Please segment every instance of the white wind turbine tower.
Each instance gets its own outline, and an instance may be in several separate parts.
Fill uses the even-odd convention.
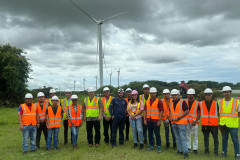
[[[102,20],[97,20],[91,16],[77,5],[73,2],[71,1],[73,0],[69,0],[70,2],[80,10],[91,19],[91,20],[97,24],[98,28],[98,43],[99,49],[98,47],[99,55],[99,65],[100,81],[100,87],[104,86],[103,85],[103,63],[102,48],[102,31],[101,26],[103,23],[104,22],[115,17],[125,13],[127,12],[123,12],[112,16],[104,19]]]

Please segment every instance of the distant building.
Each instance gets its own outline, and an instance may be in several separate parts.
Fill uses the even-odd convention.
[[[187,98],[187,91],[189,88],[185,82],[186,81],[181,81],[181,84],[179,86],[180,90],[180,94],[183,98]]]

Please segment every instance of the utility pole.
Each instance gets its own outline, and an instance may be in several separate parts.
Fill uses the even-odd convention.
[[[60,95],[61,97],[61,91],[60,86],[59,84],[59,89]]]
[[[96,80],[96,91],[97,89],[97,80],[98,76],[95,76]]]
[[[117,70],[118,74],[118,87],[119,89],[119,85],[120,73],[120,67],[118,71]]]
[[[108,75],[110,75],[110,85],[111,87],[111,82],[112,72]]]
[[[74,80],[74,94],[75,92],[75,86],[76,80]]]
[[[86,80],[84,76],[83,83],[83,91],[85,91],[85,82]]]

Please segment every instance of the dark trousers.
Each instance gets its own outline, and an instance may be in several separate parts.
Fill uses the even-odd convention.
[[[142,116],[142,121],[143,125],[142,123],[143,127],[143,135],[144,141],[147,141],[147,132],[148,128],[147,125],[144,125],[144,118]]]
[[[104,132],[104,138],[105,136],[104,141],[105,143],[109,143],[109,127],[110,129],[110,136],[111,138],[112,126],[112,119],[111,119],[108,121],[105,120],[105,118],[103,118],[103,122]]]
[[[124,144],[124,132],[123,134],[125,122],[126,118],[124,117],[117,117],[115,116],[112,123],[112,141],[111,139],[112,145],[116,146],[114,145],[116,145],[116,140],[117,130],[119,127],[119,144],[122,145]]]
[[[150,146],[154,146],[153,132],[154,132],[156,139],[156,143],[158,147],[160,146],[161,148],[161,143],[160,130],[160,126],[157,126],[157,122],[148,121],[147,124],[148,132],[149,144]]]
[[[170,143],[169,138],[169,127],[170,125],[172,137],[173,141],[173,143],[176,143],[176,138],[172,128],[172,124],[170,122],[169,126],[166,127],[167,126],[163,126],[165,127],[165,133],[166,140],[166,144]]]
[[[125,120],[126,126],[126,140],[129,140],[129,129],[130,125],[129,121],[129,117],[127,116]]]
[[[100,135],[100,121],[96,120],[94,121],[88,121],[86,122],[87,138],[89,144],[93,144],[93,126],[95,130],[95,144],[99,144],[101,136]]]
[[[41,134],[43,132],[45,138],[45,142],[47,143],[47,139],[48,131],[46,124],[46,122],[42,123],[41,122],[39,128],[37,128],[36,143],[36,147],[40,148],[40,144]]]
[[[214,140],[214,153],[218,153],[218,148],[219,144],[218,137],[218,127],[216,126],[202,126],[202,130],[204,137],[204,142],[205,150],[208,151],[209,151],[209,137],[210,131],[212,135]]]
[[[68,120],[63,120],[64,130],[64,144],[67,144],[68,142]],[[72,133],[71,135],[71,145],[72,143]]]

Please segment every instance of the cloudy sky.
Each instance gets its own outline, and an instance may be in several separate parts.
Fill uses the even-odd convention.
[[[120,12],[127,12],[127,13],[105,22],[102,27],[103,36],[104,68],[104,84],[109,85],[109,75],[112,70],[112,84],[117,87],[117,71],[120,67],[120,86],[133,81],[159,80],[168,82],[186,80],[211,80],[221,82],[227,81],[235,83],[239,82],[240,62],[240,33],[239,29],[240,23],[240,0],[201,0],[167,0],[72,0],[96,19],[104,19]],[[0,45],[9,43],[14,46],[24,49],[27,53],[27,57],[32,65],[32,70],[28,84],[29,89],[38,88],[44,86],[60,87],[63,90],[67,88],[73,89],[74,80],[76,80],[76,90],[83,90],[83,78],[86,78],[86,88],[90,86],[95,86],[95,76],[99,74],[97,48],[97,25],[81,12],[67,0],[0,0]]]

